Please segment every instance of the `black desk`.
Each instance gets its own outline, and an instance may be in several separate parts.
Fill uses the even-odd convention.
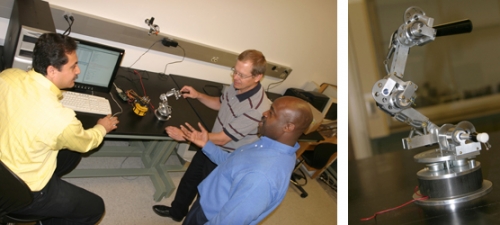
[[[178,85],[179,89],[186,85],[190,86],[199,92],[212,96],[218,97],[222,94],[223,84],[204,80],[187,77],[183,76],[175,75],[170,75],[171,79]],[[187,100],[198,116],[201,120],[204,127],[209,131],[213,130],[212,129],[218,114],[218,111],[209,108],[203,104],[199,101],[195,99],[188,98]],[[195,127],[197,127],[197,124],[190,123]]]
[[[200,121],[196,112],[191,105],[186,99],[180,98],[177,101],[174,96],[168,97],[168,103],[172,108],[171,118],[167,121],[159,121],[154,114],[153,109],[149,108],[145,116],[142,117],[135,114],[131,106],[127,103],[122,101],[117,95],[114,86],[111,92],[124,111],[117,116],[120,121],[117,129],[108,134],[115,136],[124,135],[135,135],[152,137],[166,137],[165,126],[178,126],[187,122],[194,124]],[[160,101],[159,96],[164,93],[171,90],[172,88],[179,89],[179,87],[174,81],[171,76],[157,74],[145,71],[139,71],[144,87],[146,91],[146,95],[150,97],[153,107],[157,108]],[[132,69],[125,68],[120,68],[114,82],[118,87],[124,91],[132,89],[140,96],[144,95],[138,75],[134,74]],[[78,113],[78,117],[87,128],[92,127],[101,116],[97,115],[82,113]],[[109,99],[113,113],[121,111],[108,93],[95,93]]]
[[[170,156],[177,156],[173,152],[178,143],[167,136],[165,126],[178,126],[187,122],[191,124],[197,124],[200,120],[196,113],[186,99],[181,98],[176,100],[174,96],[168,98],[168,102],[172,109],[171,118],[167,121],[159,121],[154,114],[154,110],[150,107],[144,117],[134,114],[131,105],[119,99],[113,86],[112,93],[124,111],[117,116],[120,121],[116,130],[112,131],[105,136],[106,139],[126,139],[131,145],[126,147],[118,146],[102,146],[91,152],[91,156],[118,157],[141,157],[145,168],[88,169],[77,169],[64,177],[97,177],[120,176],[149,176],[154,184],[156,191],[153,197],[158,202],[164,197],[168,197],[173,193],[175,186],[168,173],[172,172],[185,171],[184,165],[165,165]],[[148,72],[140,71],[147,96],[151,98],[152,107],[157,108],[160,101],[159,96],[173,88],[179,89],[171,77]],[[115,79],[115,84],[124,91],[132,88],[137,94],[144,96],[139,76],[129,69],[121,68]],[[94,126],[101,115],[97,115],[82,113],[77,113],[77,117],[81,120],[84,127],[89,128]],[[94,93],[109,99],[111,104],[113,113],[120,112],[119,108],[108,93]]]
[[[171,118],[167,121],[159,121],[154,114],[153,109],[149,108],[147,114],[142,117],[136,115],[130,105],[119,99],[113,86],[111,93],[123,109],[122,113],[116,116],[121,120],[116,130],[112,131],[105,136],[106,139],[123,139],[128,141],[131,145],[126,147],[119,146],[102,146],[91,153],[92,156],[115,157],[141,157],[145,168],[88,169],[77,169],[64,177],[97,177],[120,176],[149,176],[154,184],[156,191],[153,197],[158,202],[164,197],[168,197],[173,193],[175,186],[168,173],[173,172],[186,171],[184,165],[166,165],[166,161],[171,157],[176,155],[174,151],[178,143],[170,138],[165,131],[165,126],[178,126],[187,122],[195,126],[199,121],[210,131],[217,117],[217,111],[210,109],[197,100],[180,98],[177,100],[172,96],[168,98],[168,102],[172,109]],[[132,69],[120,68],[114,82],[118,87],[124,91],[132,89],[140,96],[146,95],[150,97],[153,107],[157,108],[160,101],[159,96],[174,88],[179,90],[185,85],[190,85],[198,91],[213,96],[220,96],[224,84],[176,75],[165,75],[144,71],[139,71],[143,81],[141,85],[139,77]],[[77,113],[77,117],[81,120],[85,128],[89,128],[95,125],[98,119],[103,116],[84,113]],[[108,93],[93,93],[110,100],[113,113],[120,112],[119,108]],[[146,94],[143,93],[142,84],[146,90]],[[267,93],[268,95],[277,96],[277,94]]]
[[[395,224],[399,225],[406,224],[478,224],[500,224],[500,165],[498,161],[500,157],[500,132],[490,134],[490,143],[493,147],[488,151],[483,149],[476,159],[482,166],[483,179],[490,180],[493,184],[492,191],[479,199],[475,200],[473,205],[459,209],[455,212],[445,211],[428,211],[413,203],[397,210],[379,215],[373,220],[362,222],[360,218],[370,217],[376,212],[398,206],[412,199],[413,190],[418,184],[416,173],[424,168],[424,164],[414,162],[413,156],[423,151],[436,148],[425,148],[392,152],[357,161],[349,161],[348,171],[349,175],[348,182],[348,200],[349,224]]]

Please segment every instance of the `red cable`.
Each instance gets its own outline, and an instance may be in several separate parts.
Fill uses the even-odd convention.
[[[135,74],[139,76],[139,79],[143,90],[144,96],[147,96],[145,88],[142,81],[142,77],[138,71],[134,70],[133,69],[134,73]],[[152,103],[150,101],[150,105],[152,109],[153,111],[154,109],[154,107]]]
[[[423,196],[422,195],[418,193],[418,186],[416,186],[416,188],[414,190],[415,194],[419,196],[422,196],[421,198],[414,199],[396,207],[380,211],[375,213],[373,216],[365,218],[362,218],[359,220],[363,221],[367,221],[375,218],[377,215],[392,211],[403,207],[407,205],[416,201],[423,200],[425,200],[429,198],[428,196]]]
[[[422,197],[427,197],[425,196],[424,196],[418,192],[418,187],[417,185],[414,189],[414,193],[419,196]]]
[[[147,96],[146,91],[143,84],[142,79],[142,77],[138,71],[134,70],[134,74],[138,75],[139,77],[140,82],[142,87],[144,96]]]

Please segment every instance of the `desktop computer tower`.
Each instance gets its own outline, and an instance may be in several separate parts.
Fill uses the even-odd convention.
[[[39,0],[15,0],[13,4],[12,11],[5,39],[3,55],[4,68],[19,68],[25,70],[31,69],[32,56],[36,41],[41,34],[51,32],[55,32],[55,27],[49,3]]]

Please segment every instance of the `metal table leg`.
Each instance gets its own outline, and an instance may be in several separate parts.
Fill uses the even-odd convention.
[[[149,176],[156,190],[153,196],[154,201],[159,201],[164,197],[169,197],[175,189],[175,185],[168,173],[169,171],[176,172],[185,171],[184,165],[177,165],[169,166],[165,165],[166,161],[172,156],[175,156],[174,150],[177,144],[177,142],[170,140],[150,140],[146,141],[134,140],[129,141],[130,146],[103,146],[90,156],[96,157],[141,157],[144,167],[145,168],[126,168],[104,169],[76,169],[64,176],[69,178],[86,177],[104,177],[127,176]]]

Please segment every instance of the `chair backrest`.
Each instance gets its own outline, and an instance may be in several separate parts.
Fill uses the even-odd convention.
[[[310,156],[304,155],[303,156],[305,162],[310,166],[314,168],[319,169],[323,168],[328,162],[328,161],[332,155],[336,152],[337,152],[337,145],[332,143],[321,143],[316,146],[312,152],[312,159]]]
[[[22,180],[14,173],[2,162],[0,160],[0,179],[1,183],[0,188],[0,218],[11,212],[15,211],[24,207],[31,203],[33,199],[32,193],[30,189],[23,180]]]

